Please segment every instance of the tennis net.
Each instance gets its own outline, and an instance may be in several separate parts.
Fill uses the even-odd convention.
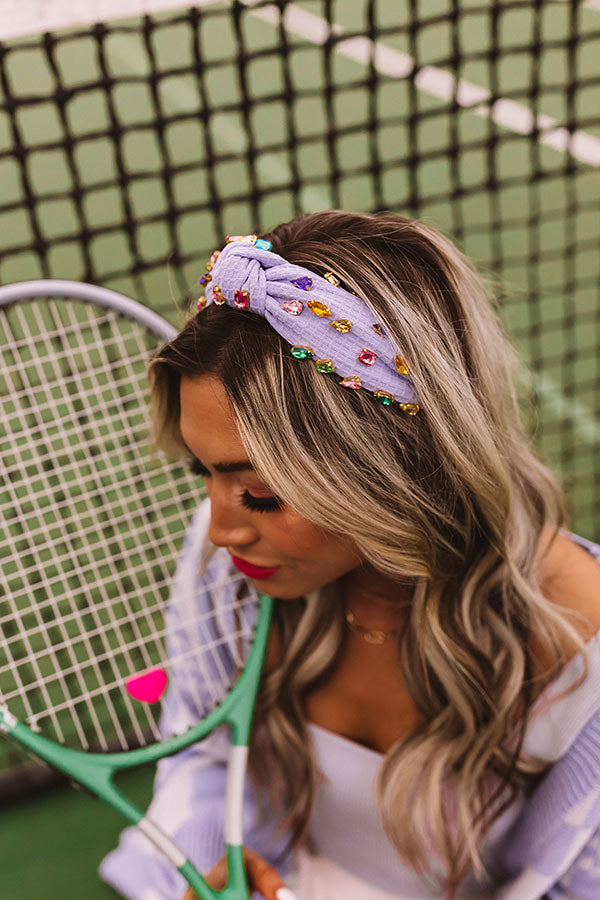
[[[543,456],[562,473],[576,531],[600,540],[599,384],[600,316],[599,291],[600,109],[600,2],[551,0],[431,0],[338,2],[334,0],[198,2],[190,9],[168,0],[98,0],[93,4],[31,0],[6,10],[0,25],[0,282],[55,276],[106,285],[141,300],[177,322],[180,297],[195,289],[204,261],[228,233],[259,231],[303,212],[322,208],[389,209],[423,218],[452,236],[496,284],[500,312],[523,357],[524,412]]]

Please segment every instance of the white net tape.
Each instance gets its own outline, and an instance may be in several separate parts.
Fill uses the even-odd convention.
[[[2,17],[0,17],[0,40],[8,40],[19,37],[105,21],[159,13],[168,10],[185,9],[187,5],[183,0],[2,0]],[[195,0],[195,6],[207,6],[215,4],[219,0]]]

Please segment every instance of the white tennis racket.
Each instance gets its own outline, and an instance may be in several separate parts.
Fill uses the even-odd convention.
[[[242,854],[242,805],[249,731],[270,625],[271,602],[239,574],[223,577],[218,566],[205,570],[201,603],[195,603],[193,591],[175,615],[165,613],[170,580],[190,514],[202,498],[199,484],[183,466],[166,463],[153,452],[148,432],[146,368],[151,351],[176,332],[164,319],[136,302],[106,289],[70,282],[38,281],[0,287],[0,731],[101,797],[139,827],[176,866],[202,900],[248,898]],[[176,753],[225,723],[230,726],[232,737],[226,804],[225,831],[229,879],[224,891],[213,891],[177,846],[112,783],[115,773]],[[185,732],[163,740],[158,725],[160,699],[170,682],[182,685],[202,720],[186,726]]]

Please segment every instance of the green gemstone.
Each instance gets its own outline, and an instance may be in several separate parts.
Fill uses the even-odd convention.
[[[334,372],[334,366],[332,360],[328,359],[319,359],[315,362],[317,370],[321,373],[330,373]]]
[[[392,395],[384,391],[375,391],[374,396],[377,400],[385,406],[390,406],[395,401]]]
[[[290,351],[292,356],[297,359],[308,359],[314,357],[314,352],[310,348],[302,346],[293,346]]]

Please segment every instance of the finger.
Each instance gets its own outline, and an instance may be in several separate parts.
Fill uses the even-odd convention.
[[[244,849],[244,857],[249,884],[253,890],[257,891],[267,900],[296,900],[295,896],[287,887],[278,871],[257,854],[250,850]]]
[[[226,857],[222,857],[204,877],[210,887],[216,890],[221,890],[226,886],[228,878]],[[189,900],[195,900],[195,894],[192,894]],[[188,898],[184,896],[183,900],[188,900]]]

